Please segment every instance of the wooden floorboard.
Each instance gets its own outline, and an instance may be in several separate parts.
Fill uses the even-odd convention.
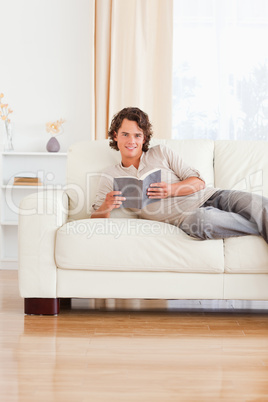
[[[40,402],[59,401],[69,402],[108,401],[116,402],[149,401],[155,402],[186,401],[268,401],[268,304],[264,302],[198,301],[81,300],[73,299],[71,308],[62,309],[59,316],[23,316],[23,301],[18,295],[17,271],[0,271],[0,401]]]

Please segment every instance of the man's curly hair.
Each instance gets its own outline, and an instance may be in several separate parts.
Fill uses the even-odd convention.
[[[114,133],[118,133],[124,119],[127,119],[131,121],[136,121],[139,127],[143,132],[145,140],[142,149],[145,152],[147,152],[149,148],[149,143],[151,138],[153,134],[152,127],[147,114],[138,108],[134,107],[129,107],[123,109],[115,115],[113,117],[108,133],[108,137],[110,141],[109,144],[111,148],[118,150],[117,142],[114,139]]]

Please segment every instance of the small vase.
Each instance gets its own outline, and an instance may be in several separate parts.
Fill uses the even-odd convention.
[[[47,151],[50,152],[58,152],[60,149],[60,145],[58,141],[55,137],[51,137],[46,146]]]
[[[12,129],[10,121],[5,121],[5,126],[4,143],[4,151],[9,152],[14,151],[14,149],[12,139]]]

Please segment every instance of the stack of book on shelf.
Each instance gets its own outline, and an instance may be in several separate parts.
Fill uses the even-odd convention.
[[[14,183],[12,184],[19,186],[38,186],[42,185],[41,179],[37,177],[24,177],[18,176],[20,177],[14,177]]]

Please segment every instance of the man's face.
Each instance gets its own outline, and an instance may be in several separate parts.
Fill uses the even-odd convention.
[[[145,141],[145,136],[144,138],[143,130],[139,128],[137,122],[128,120],[129,119],[124,119],[121,126],[118,131],[119,132],[114,134],[114,138],[121,153],[123,165],[125,160],[129,160],[133,159],[134,160],[139,159],[142,153],[142,148]]]

